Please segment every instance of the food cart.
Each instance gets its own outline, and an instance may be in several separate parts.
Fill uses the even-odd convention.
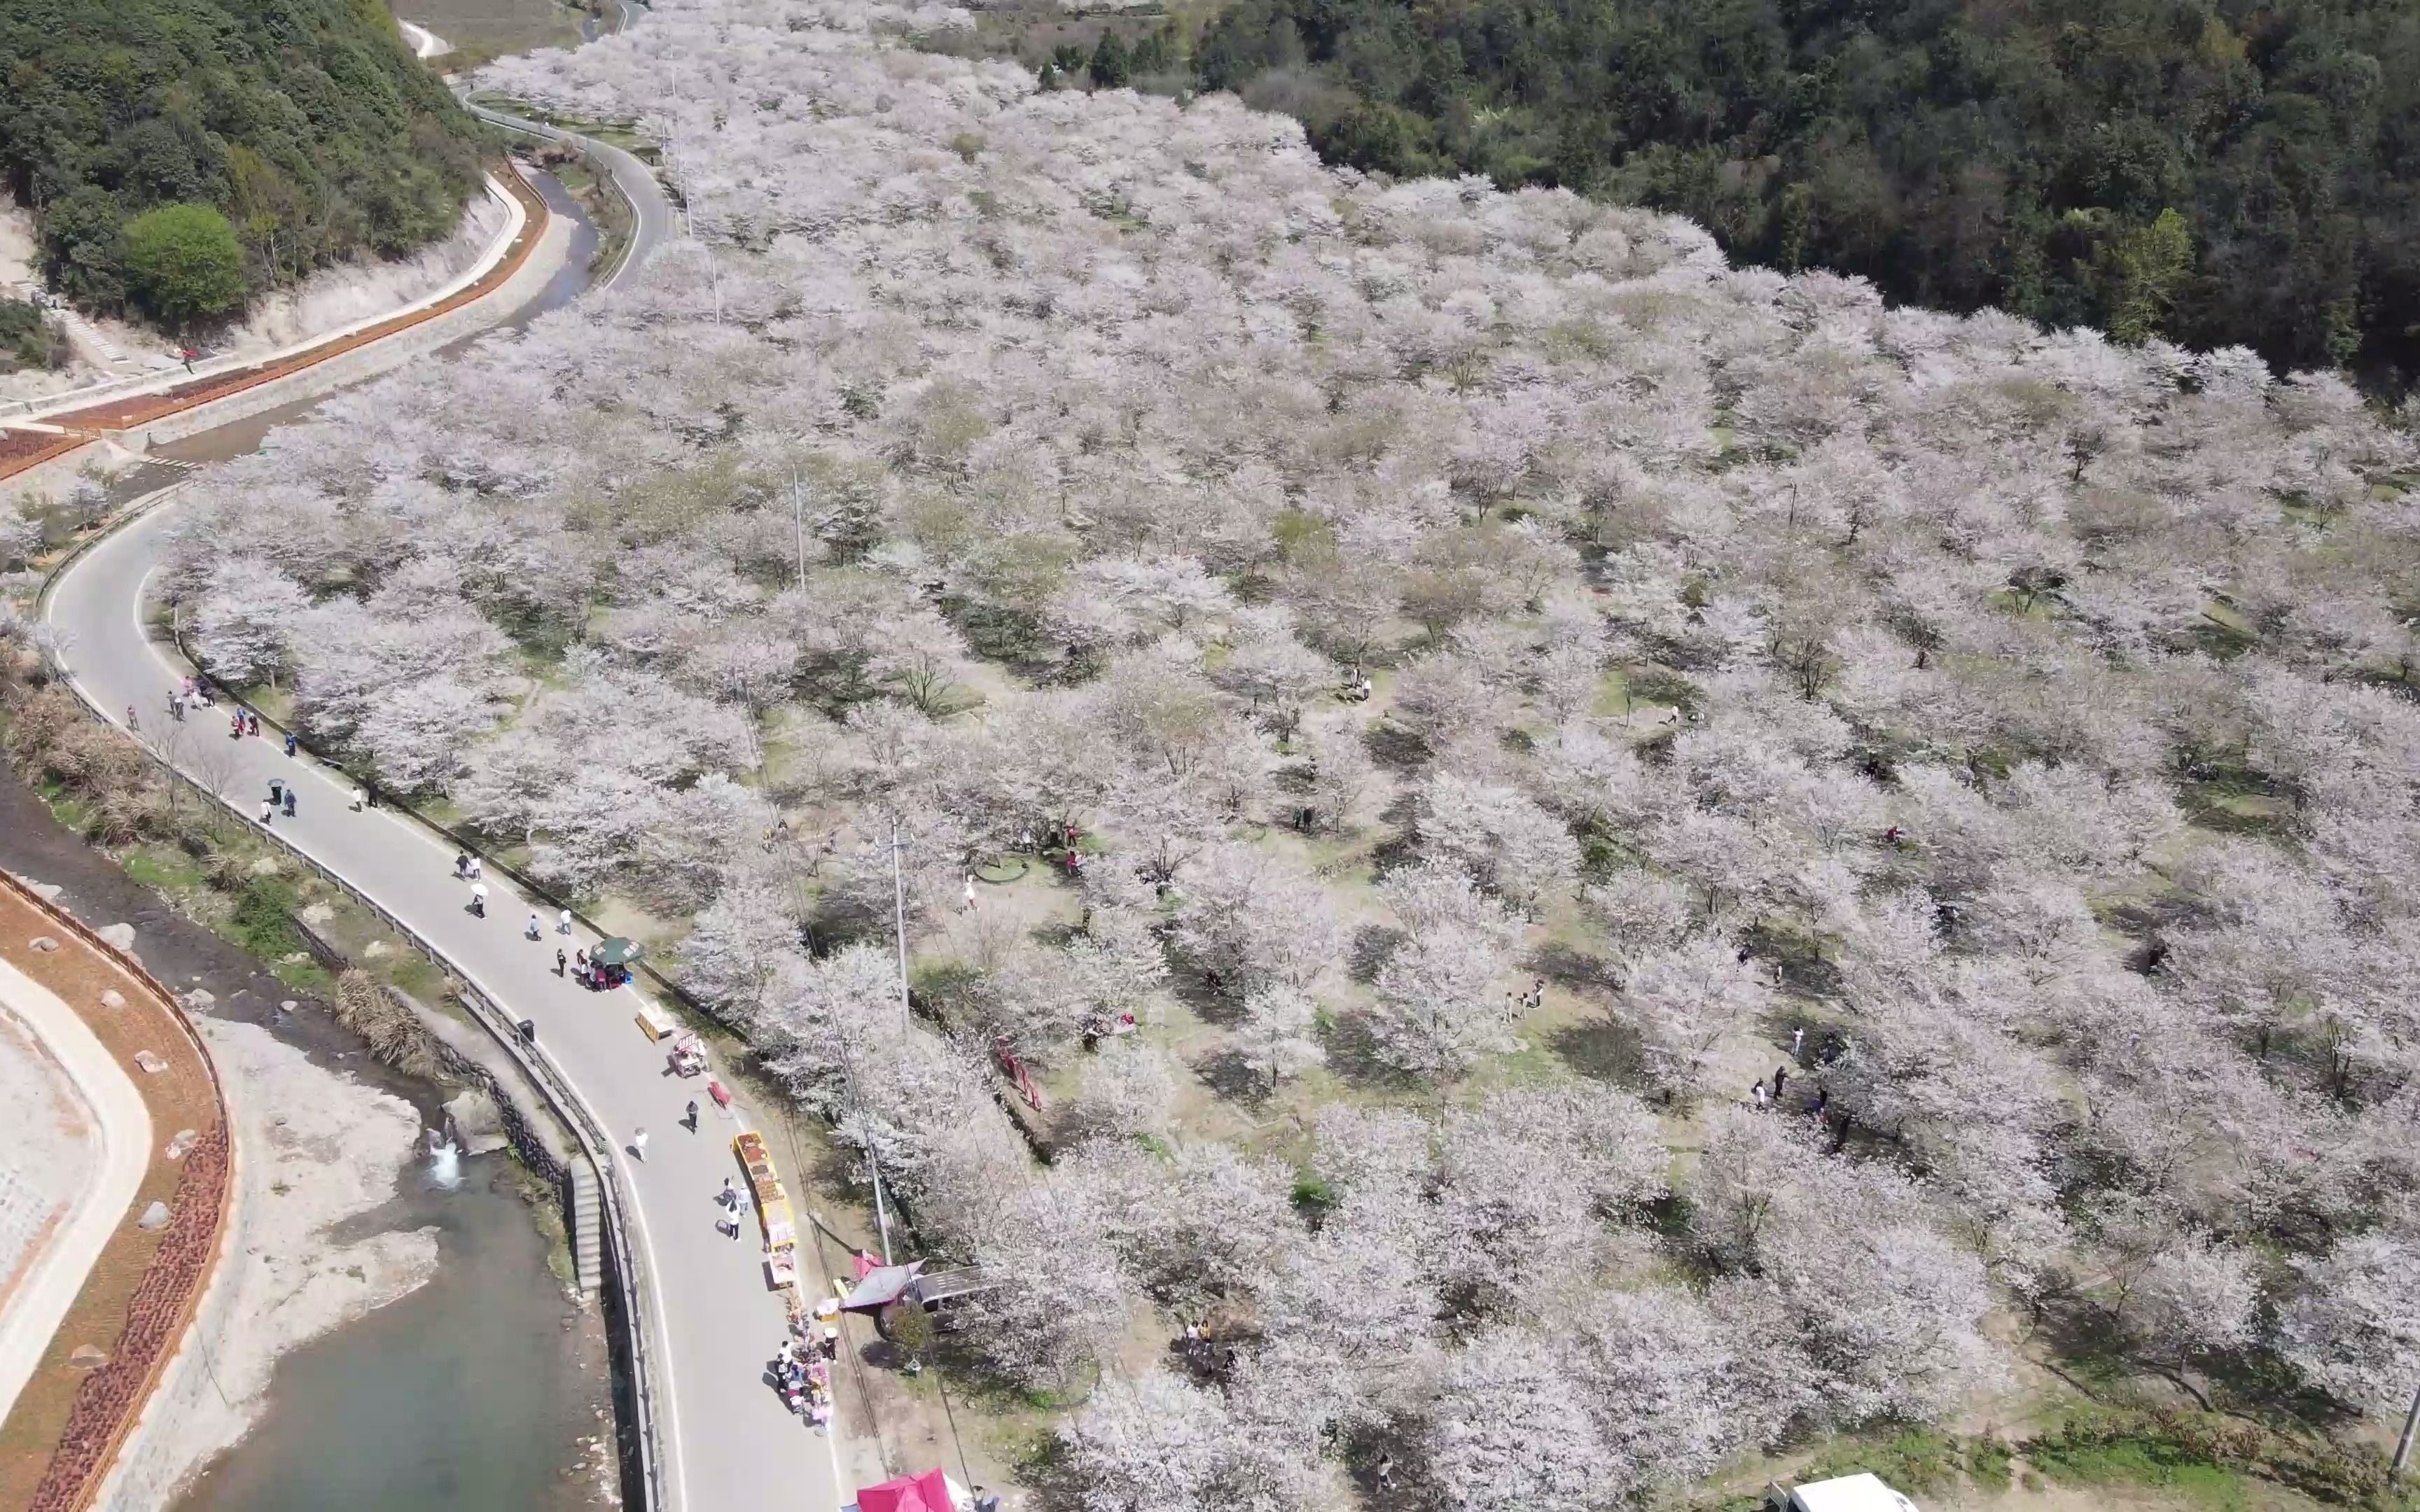
[[[667,1055],[668,1071],[673,1074],[686,1078],[702,1074],[707,1068],[707,1057],[700,1037],[693,1031],[683,1030],[672,1036]]]
[[[795,1219],[788,1196],[771,1163],[768,1148],[762,1134],[752,1131],[736,1135],[732,1147],[744,1166],[762,1227],[769,1285],[776,1289],[791,1288],[797,1280]]]

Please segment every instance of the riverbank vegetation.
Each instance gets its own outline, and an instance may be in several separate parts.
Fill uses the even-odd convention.
[[[957,23],[940,14],[670,0],[629,36],[496,67],[488,83],[566,114],[659,124],[696,230],[609,298],[344,396],[202,482],[162,582],[222,674],[287,689],[308,733],[395,791],[437,796],[554,887],[647,922],[684,980],[846,1145],[876,1155],[926,1254],[992,1271],[933,1367],[1055,1418],[1027,1473],[1051,1505],[1591,1509],[1669,1495],[1763,1453],[1983,1418],[2102,1473],[2210,1423],[2057,1435],[2078,1390],[2163,1410],[2198,1399],[2261,1429],[2226,1473],[2308,1473],[2339,1502],[2383,1496],[2368,1430],[2420,1387],[2403,1299],[2420,1273],[2410,980],[2420,861],[2413,439],[2333,374],[2275,375],[2260,356],[1893,305],[1860,279],[1731,266],[1698,225],[1554,190],[1381,179],[1322,166],[1295,123],[1236,103],[1040,89],[1024,69],[908,50],[886,34]],[[890,943],[894,843],[902,847],[915,1014],[903,1023]],[[1960,1442],[1961,1475],[2009,1473],[1999,1451]]]
[[[231,311],[249,296],[351,256],[396,256],[449,233],[479,182],[477,129],[439,81],[409,55],[384,7],[366,0],[130,0],[99,7],[62,0],[27,0],[0,10],[0,171],[11,194],[37,217],[44,274],[54,289],[85,307],[114,313],[129,308],[172,328]],[[182,275],[163,279],[155,255],[161,237],[140,227],[164,214],[178,224]]]

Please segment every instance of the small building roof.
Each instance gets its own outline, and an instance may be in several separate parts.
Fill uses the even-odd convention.
[[[1791,1494],[1803,1512],[1919,1512],[1915,1504],[1873,1474],[1864,1473],[1795,1487]]]

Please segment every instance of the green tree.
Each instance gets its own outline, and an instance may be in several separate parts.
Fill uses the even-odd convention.
[[[1117,88],[1125,86],[1129,81],[1130,62],[1127,49],[1114,30],[1104,32],[1092,54],[1088,67],[1091,79],[1097,88]]]
[[[125,293],[121,257],[124,218],[116,199],[107,191],[89,185],[77,188],[52,205],[41,219],[46,279],[52,286],[67,298],[100,308],[113,309],[123,303]]]
[[[2149,224],[2133,226],[2104,247],[2104,265],[2110,276],[2109,335],[2118,342],[2137,346],[2158,332],[2174,301],[2176,290],[2193,264],[2192,236],[2184,219],[2175,208],[2165,208]]]
[[[122,256],[129,293],[147,313],[172,328],[182,328],[197,318],[218,315],[240,305],[246,293],[242,273],[242,250],[226,217],[212,206],[194,204],[164,206],[137,217],[126,225]]]

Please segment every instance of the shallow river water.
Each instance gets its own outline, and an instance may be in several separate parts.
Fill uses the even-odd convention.
[[[599,1347],[575,1330],[580,1317],[547,1268],[547,1251],[504,1155],[462,1160],[460,1185],[448,1191],[431,1181],[426,1158],[407,1174],[396,1201],[360,1221],[380,1229],[437,1227],[442,1262],[432,1282],[405,1298],[284,1358],[276,1368],[267,1418],[178,1503],[179,1512],[482,1512],[582,1505],[597,1491],[597,1476],[578,1469],[586,1457],[580,1439],[613,1432],[593,1413],[606,1400]]]

